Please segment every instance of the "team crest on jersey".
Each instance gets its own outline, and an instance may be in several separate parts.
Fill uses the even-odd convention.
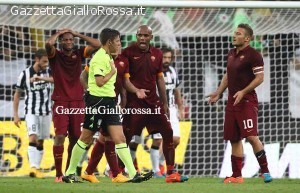
[[[245,56],[243,54],[241,57],[240,55],[240,60],[244,59]]]
[[[124,67],[124,62],[120,61],[119,64],[121,67]]]
[[[140,58],[141,57],[132,57],[136,60]]]
[[[155,56],[151,56],[152,63],[153,62],[155,61]]]

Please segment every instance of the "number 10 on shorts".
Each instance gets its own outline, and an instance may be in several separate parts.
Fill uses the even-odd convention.
[[[243,120],[244,128],[245,129],[253,128],[253,120],[251,119],[246,119],[248,120]]]

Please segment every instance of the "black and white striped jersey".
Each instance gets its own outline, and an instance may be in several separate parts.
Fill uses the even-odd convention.
[[[170,66],[169,66],[168,70],[164,72],[164,77],[166,89],[166,93],[169,107],[175,106],[175,97],[174,92],[175,88],[177,88],[180,84],[180,82],[178,78],[178,75],[174,67]]]
[[[50,99],[51,91],[51,83],[43,81],[40,81],[30,82],[30,78],[37,76],[47,77],[51,76],[50,70],[48,67],[46,70],[36,73],[33,68],[33,66],[30,66],[30,67],[22,71],[19,76],[17,82],[16,89],[20,89],[25,91],[25,114],[42,115],[48,115],[51,111],[51,97]]]

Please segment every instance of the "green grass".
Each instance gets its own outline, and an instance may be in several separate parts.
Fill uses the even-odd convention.
[[[101,183],[93,184],[87,182],[76,184],[54,183],[54,178],[38,179],[34,179],[27,177],[0,177],[0,193],[95,193],[161,193],[296,193],[300,191],[300,180],[282,179],[275,179],[272,183],[266,184],[259,178],[245,179],[244,184],[223,184],[221,178],[192,178],[187,182],[184,183],[170,184],[165,183],[163,179],[152,179],[149,181],[138,184],[126,183],[128,184],[119,184],[113,183],[107,178],[100,178]]]

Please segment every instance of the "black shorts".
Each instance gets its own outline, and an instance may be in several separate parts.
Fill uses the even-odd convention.
[[[88,94],[85,99],[86,105],[86,112],[84,121],[83,128],[88,129],[92,131],[99,131],[99,128],[102,128],[103,131],[107,131],[107,127],[110,125],[122,125],[120,118],[120,116],[116,111],[116,102],[114,97],[98,97]]]

